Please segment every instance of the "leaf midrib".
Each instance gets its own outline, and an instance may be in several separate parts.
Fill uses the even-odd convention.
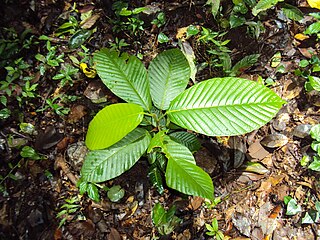
[[[117,68],[119,71],[120,75],[122,75],[126,81],[127,82],[128,82],[131,87],[134,91],[142,103],[143,103],[147,110],[151,110],[149,108],[149,104],[147,104],[136,89],[132,82],[129,79],[126,74],[124,70],[122,70],[119,66],[121,63],[119,65],[117,60],[119,60],[119,62],[123,61],[123,63],[127,68],[127,63],[123,60],[110,57],[106,54],[103,54],[107,57],[108,57]],[[128,60],[129,62],[130,58],[130,56]]]
[[[277,101],[279,102],[272,102],[256,103],[252,103],[234,104],[225,105],[215,106],[202,107],[186,108],[174,109],[170,109],[170,106],[167,112],[167,114],[173,113],[176,112],[199,110],[213,109],[220,108],[227,108],[227,107],[231,108],[235,108],[241,106],[241,107],[246,106],[259,106],[264,105],[271,106],[275,106],[275,104],[280,104],[284,103],[281,101]]]

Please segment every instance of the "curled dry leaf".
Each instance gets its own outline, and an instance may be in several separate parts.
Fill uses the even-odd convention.
[[[81,24],[81,28],[85,29],[89,29],[92,28],[92,27],[100,17],[100,15],[98,14],[94,14],[96,15],[93,15],[90,17],[86,19],[82,22],[81,22],[80,26]]]
[[[272,134],[268,135],[261,140],[261,144],[266,147],[270,148],[274,148],[281,147],[287,144],[288,143],[288,139],[285,135],[277,133],[276,134]]]
[[[308,136],[310,132],[310,130],[312,127],[312,125],[308,124],[301,124],[297,126],[293,129],[293,136],[299,137],[300,138],[304,138]]]

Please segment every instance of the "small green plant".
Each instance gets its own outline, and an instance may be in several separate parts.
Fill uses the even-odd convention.
[[[218,226],[218,222],[216,218],[215,217],[212,221],[211,225],[209,224],[205,224],[206,228],[208,231],[206,233],[207,235],[212,236],[217,240],[222,240],[224,239],[224,235],[222,231],[220,231]]]
[[[299,68],[294,71],[295,75],[302,77],[306,79],[307,79],[304,86],[307,92],[314,90],[320,91],[320,78],[315,76],[314,77],[315,73],[320,72],[320,60],[318,56],[317,55],[313,55],[310,60],[304,59],[299,62]]]
[[[22,159],[20,161],[15,164],[9,163],[8,166],[10,170],[6,175],[1,175],[0,173],[0,194],[1,192],[3,196],[7,196],[10,194],[7,191],[6,184],[5,186],[5,181],[10,178],[11,179],[15,181],[18,179],[14,173],[14,172],[17,168],[21,167]]]
[[[150,179],[159,190],[163,189],[162,180],[164,176],[167,186],[186,194],[199,196],[213,200],[214,187],[211,178],[204,170],[197,166],[192,153],[198,149],[199,145],[197,138],[190,132],[181,131],[185,129],[209,136],[227,136],[243,134],[254,130],[268,122],[277,112],[285,102],[271,90],[255,82],[239,78],[216,78],[207,80],[193,86],[186,90],[190,76],[190,68],[187,60],[182,52],[177,49],[171,49],[163,52],[150,62],[148,71],[137,57],[119,53],[108,49],[103,49],[94,55],[97,72],[105,85],[115,94],[127,102],[110,105],[99,111],[90,123],[86,137],[86,145],[91,150],[87,155],[81,170],[81,181],[86,183],[99,183],[115,178],[131,168],[143,155],[147,156],[150,164],[151,174]]]
[[[289,216],[295,215],[300,212],[302,211],[301,207],[297,202],[295,199],[290,196],[285,196],[284,198],[284,202],[287,207],[286,210],[286,215],[291,215]]]
[[[20,52],[26,49],[29,49],[34,45],[38,44],[38,42],[34,40],[35,36],[30,34],[31,30],[29,29],[24,30],[19,36],[18,34],[14,28],[0,28],[0,68],[6,66],[11,65],[12,61],[16,59]]]
[[[231,69],[231,58],[229,53],[232,51],[226,46],[230,41],[231,40],[223,40],[223,38],[227,32],[215,32],[210,29],[203,27],[200,33],[201,35],[198,39],[202,44],[206,44],[207,48],[208,48],[207,52],[211,55],[211,59],[209,63],[209,65],[214,67],[215,68],[221,68],[225,72]]]
[[[33,77],[28,74],[27,71],[29,69],[30,65],[25,62],[22,58],[17,58],[19,59],[14,60],[10,66],[6,66],[7,74],[4,80],[0,81],[0,103],[4,108],[0,110],[0,119],[7,119],[11,114],[11,110],[7,107],[13,103],[13,99],[17,100],[20,107],[24,104],[28,103],[28,99],[37,97],[36,90],[38,84],[32,83]],[[9,105],[8,100],[11,100]]]
[[[57,95],[51,99],[49,98],[45,100],[46,105],[43,107],[37,110],[37,112],[42,112],[48,109],[52,109],[57,115],[62,116],[69,114],[70,108],[64,106],[64,103],[75,101],[78,97],[77,96],[61,95]]]
[[[302,166],[307,166],[308,164],[308,168],[314,171],[320,171],[320,124],[316,124],[318,125],[314,125],[310,130],[310,135],[313,140],[313,141],[311,144],[311,149],[315,151],[315,155],[313,156],[313,160],[310,159],[311,157],[307,155],[306,155],[302,158],[301,163]]]
[[[157,26],[159,28],[163,26],[165,24],[166,20],[165,13],[163,12],[159,12],[156,17],[156,18],[151,21],[151,24],[153,24]]]
[[[114,43],[110,43],[111,49],[114,50],[119,50],[119,51],[124,47],[129,46],[129,44],[125,42],[125,40],[124,39],[120,39],[120,41],[116,36],[115,41]]]
[[[286,206],[286,215],[291,216],[295,215],[302,212],[304,215],[301,219],[301,223],[304,224],[309,224],[318,223],[320,218],[320,203],[319,201],[315,201],[314,203],[314,207],[315,208],[311,209],[310,208],[305,211],[303,211],[301,206],[299,205],[295,199],[290,196],[285,196],[284,198],[284,202]],[[308,198],[306,198],[306,202],[309,206],[310,204],[310,199]]]
[[[76,218],[80,211],[81,206],[80,206],[78,197],[75,196],[70,199],[65,199],[65,201],[66,203],[61,206],[60,209],[59,213],[56,216],[56,217],[61,219],[59,223],[59,228],[61,228],[66,222],[67,221],[71,221]]]
[[[152,220],[154,225],[157,229],[158,233],[161,235],[167,235],[173,232],[176,227],[183,221],[175,215],[176,209],[175,205],[171,206],[168,210],[165,210],[163,206],[162,207],[160,203],[156,203],[153,208],[152,211]]]
[[[68,84],[68,85],[73,86],[73,81],[74,83],[73,77],[79,70],[71,65],[69,64],[67,64],[63,66],[62,67],[59,71],[52,79],[55,80],[59,80],[59,83],[61,87],[62,87]]]
[[[317,21],[308,26],[306,30],[305,29],[304,34],[309,35],[316,35],[318,40],[320,39],[320,13],[318,12],[316,13],[310,13],[310,16],[314,17],[316,20]]]
[[[64,53],[57,55],[57,46],[52,46],[50,41],[48,40],[47,40],[46,45],[47,54],[45,55],[39,53],[35,55],[35,57],[39,62],[40,60],[39,70],[41,75],[44,75],[47,70],[53,67],[57,67],[61,65],[60,64],[64,62],[63,57],[64,59]],[[42,37],[44,38],[40,38],[40,40],[42,39],[48,39],[44,37],[46,36]]]
[[[113,31],[117,33],[123,31],[127,31],[131,34],[136,35],[139,31],[140,30],[144,30],[143,26],[144,22],[144,21],[139,18],[139,13],[140,13],[146,10],[146,8],[144,7],[135,8],[131,10],[128,9],[129,6],[127,2],[121,1],[117,1],[113,3],[112,8],[115,12],[116,16],[116,20],[110,20],[113,25]]]

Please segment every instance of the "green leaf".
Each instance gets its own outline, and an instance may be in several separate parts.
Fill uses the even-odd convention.
[[[214,17],[218,14],[219,10],[220,2],[220,0],[207,0],[206,5],[210,5],[211,7],[211,12]]]
[[[32,147],[28,146],[24,146],[21,151],[20,153],[21,157],[26,158],[32,159],[33,160],[37,160],[41,159],[41,158]]]
[[[308,167],[308,168],[314,171],[320,171],[320,158],[319,156],[315,156],[313,157],[313,161]]]
[[[110,105],[99,111],[90,123],[86,137],[86,144],[89,149],[92,150],[107,148],[120,140],[139,125],[143,118],[143,110],[141,106],[135,104],[125,103],[120,103],[116,104]]]
[[[124,100],[130,103],[134,103],[140,105],[146,110],[151,110],[151,99],[149,89],[149,83],[147,79],[147,71],[143,64],[137,57],[133,56],[128,57],[127,55],[123,54],[120,57],[118,52],[114,51],[104,48],[94,55],[94,60],[96,63],[96,69],[98,74],[105,85],[115,94]]]
[[[159,193],[159,194],[163,194],[164,190],[162,179],[161,173],[159,169],[160,168],[154,167],[149,171],[148,176],[152,185],[156,188]]]
[[[161,225],[166,223],[166,212],[164,208],[165,207],[162,207],[160,203],[156,203],[153,208],[152,211],[152,220],[154,225],[157,226]]]
[[[176,142],[181,144],[185,146],[192,152],[194,152],[198,151],[201,147],[201,145],[198,139],[194,134],[188,132],[182,131],[178,131],[180,132],[174,132],[169,134],[170,138]]]
[[[310,136],[317,141],[320,142],[320,124],[317,124],[313,126],[310,131]]]
[[[107,193],[107,195],[111,202],[117,202],[121,200],[124,196],[125,192],[124,189],[122,189],[120,185],[115,185],[111,187]]]
[[[261,12],[269,9],[274,6],[279,2],[285,1],[283,0],[260,0],[257,4],[252,10],[252,13],[255,17],[256,16]]]
[[[169,140],[171,139],[166,135],[166,131],[162,130],[163,131],[160,131],[155,135],[153,137],[148,147],[148,148],[147,152],[149,153],[151,152],[153,148],[160,148],[164,149],[165,147],[164,143],[166,143],[168,139]]]
[[[158,35],[158,39],[157,37],[159,43],[167,43],[169,41],[169,37],[165,34],[162,32],[161,31]]]
[[[291,198],[287,204],[287,208],[286,215],[295,215],[300,212],[301,212],[301,206],[297,204],[296,200],[292,198]]]
[[[295,21],[299,21],[303,19],[304,15],[299,8],[296,7],[289,4],[285,4],[287,3],[283,4],[282,9],[284,14],[290,19]]]
[[[188,148],[171,140],[168,140],[165,147],[164,152],[168,160],[166,171],[166,182],[169,187],[179,191],[185,194],[203,197],[204,198],[213,199],[213,194],[214,190],[212,181],[209,175],[203,170],[200,167],[196,166],[195,161],[191,153]]]
[[[102,150],[98,150],[89,152],[86,157],[83,165],[81,171],[82,178],[86,181],[91,182],[103,182],[111,179],[116,177],[120,175],[132,167],[139,159],[145,152],[150,142],[151,138],[150,134],[146,130],[137,128],[131,132],[120,141],[112,146],[106,149]]]
[[[193,86],[182,93],[172,101],[168,110],[167,114],[172,122],[184,128],[200,133],[211,136],[228,136],[244,134],[259,128],[271,120],[285,102],[271,90],[266,87],[255,82],[244,79],[226,77],[228,78],[216,78],[205,81]]]
[[[254,54],[246,56],[243,58],[232,67],[231,71],[230,76],[235,76],[242,70],[250,67],[255,64],[260,56],[260,54]]]
[[[178,49],[170,49],[159,54],[156,58],[151,61],[149,68],[150,91],[153,102],[156,107],[162,110],[166,110],[168,108],[171,101],[186,88],[190,77],[190,69],[189,64],[183,53]]]
[[[243,25],[243,23],[244,25],[246,21],[245,17],[237,15],[238,14],[232,13],[230,16],[229,20],[230,26],[230,28],[235,28]]]
[[[89,183],[87,187],[87,191],[89,198],[90,198],[95,201],[98,202],[100,201],[100,197],[99,192],[97,186],[93,185],[95,184]]]
[[[316,34],[320,32],[320,21],[318,21],[308,26],[306,30],[303,32],[308,35]]]
[[[79,187],[79,191],[80,195],[83,195],[86,191],[87,193],[88,186],[88,182],[84,181],[81,180],[83,179],[80,179],[77,184],[78,189]]]
[[[311,148],[315,151],[319,153],[320,153],[320,142],[316,141],[313,141],[311,144]]]
[[[69,42],[69,46],[72,50],[73,49],[80,47],[83,44],[88,40],[92,33],[92,31],[91,30],[81,29],[74,33],[74,35],[70,38]]]
[[[309,212],[306,212],[304,217],[302,218],[301,223],[304,224],[311,224],[316,222],[314,220],[316,219],[313,219],[311,215],[313,214],[310,215]],[[311,211],[310,212],[311,214]]]
[[[318,77],[309,75],[308,77],[309,81],[309,82],[311,86],[314,90],[320,91],[320,78]]]

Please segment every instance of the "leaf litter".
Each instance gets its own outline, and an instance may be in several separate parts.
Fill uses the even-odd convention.
[[[319,123],[319,92],[306,93],[304,89],[304,80],[293,73],[302,57],[310,60],[313,54],[319,54],[319,46],[314,38],[303,34],[303,29],[311,18],[306,18],[298,23],[289,22],[279,27],[277,17],[269,14],[264,21],[267,33],[259,40],[250,39],[253,44],[248,44],[248,40],[240,29],[234,29],[227,34],[231,39],[232,54],[244,56],[257,53],[261,54],[260,61],[254,68],[246,69],[245,74],[251,79],[257,79],[257,74],[263,77],[271,76],[274,83],[270,87],[288,102],[287,104],[271,123],[246,136],[228,138],[224,143],[214,138],[202,140],[202,148],[195,155],[197,163],[210,174],[214,180],[216,197],[222,200],[216,204],[197,197],[186,197],[166,190],[161,197],[152,187],[144,173],[147,165],[141,161],[129,172],[107,183],[108,188],[119,184],[125,191],[125,197],[118,202],[111,202],[105,195],[100,203],[95,203],[84,197],[80,199],[81,210],[62,229],[58,228],[58,221],[55,217],[64,200],[79,193],[76,184],[82,159],[86,149],[82,143],[89,120],[88,113],[99,108],[94,104],[101,104],[120,101],[96,79],[91,80],[87,78],[74,86],[63,90],[63,94],[77,91],[84,97],[81,101],[68,105],[70,112],[65,119],[56,118],[51,112],[42,115],[31,108],[26,110],[25,121],[32,123],[39,132],[34,141],[35,148],[48,157],[45,161],[23,161],[23,167],[18,168],[12,178],[22,176],[22,181],[11,179],[8,197],[1,196],[0,213],[1,237],[14,238],[28,233],[31,239],[64,239],[68,236],[74,239],[150,239],[157,234],[151,219],[151,209],[158,201],[168,209],[173,203],[177,208],[177,215],[183,221],[170,236],[171,239],[207,239],[205,224],[210,224],[215,217],[219,223],[219,228],[228,239],[315,239],[319,228],[317,224],[301,224],[301,220],[305,213],[314,207],[315,203],[319,198],[319,174],[301,166],[300,161],[304,153],[309,151],[311,143],[309,133],[311,126]],[[176,38],[185,38],[184,48],[190,62],[201,58],[204,54],[195,39],[185,37],[188,24],[199,26],[209,23],[213,18],[205,12],[203,6],[187,2],[155,4],[155,13],[151,11],[150,16],[161,10],[167,13],[170,24],[164,28],[174,46]],[[51,34],[55,28],[56,20],[68,19],[72,5],[69,1],[65,1],[64,8],[48,1],[35,2],[35,16],[22,12],[23,7],[29,8],[26,0],[19,4],[6,6],[6,12],[14,12],[17,16],[25,14],[29,25],[38,32]],[[102,16],[110,14],[111,5],[109,1],[97,1],[91,4],[77,2],[81,14],[91,12],[91,15],[83,20],[80,27],[88,30],[96,27],[100,30],[85,40],[94,50],[106,45],[105,39],[111,32],[109,24]],[[159,49],[172,45],[159,45],[156,41],[157,27],[154,33],[145,31],[138,48],[134,42],[140,36],[120,35],[134,46],[124,50],[131,52],[144,52],[145,63],[156,54]],[[19,131],[15,122],[6,122],[1,131],[0,141],[10,135],[17,139]],[[5,144],[1,144],[1,156],[6,155],[5,162],[17,158],[17,153]],[[289,207],[283,204],[287,195],[293,199],[289,206],[298,209],[293,216],[286,214]],[[18,27],[20,21],[12,21],[7,13],[0,22]],[[44,99],[50,93],[50,82],[45,79],[42,87]],[[198,75],[211,75],[210,70],[198,71]],[[59,52],[65,52],[65,46],[59,45]],[[193,70],[194,75],[201,66],[197,65]],[[134,1],[135,6],[142,6],[142,2]],[[4,164],[1,168],[1,173],[7,171]],[[304,7],[311,10],[303,0]],[[34,21],[36,17],[40,18],[40,22]],[[315,0],[310,3],[317,7]],[[285,70],[279,70],[282,65]],[[22,137],[26,141],[33,142]]]

